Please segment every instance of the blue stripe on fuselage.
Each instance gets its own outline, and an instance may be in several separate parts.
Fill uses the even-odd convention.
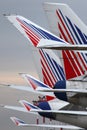
[[[49,103],[46,101],[42,101],[44,102],[40,102],[38,106],[40,109],[45,110],[51,110]],[[48,112],[44,113],[39,112],[40,115],[51,119],[55,119],[54,118],[52,113],[46,113]]]

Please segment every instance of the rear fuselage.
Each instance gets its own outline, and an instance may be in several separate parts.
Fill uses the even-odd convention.
[[[66,101],[72,103],[76,105],[78,105],[82,106],[87,107],[87,94],[82,93],[78,93],[77,95],[77,93],[69,92],[59,92],[61,93],[57,92],[59,93],[55,92],[55,94],[54,92],[55,96],[61,100]],[[65,81],[62,81],[65,83],[62,83],[62,85],[65,85],[61,87],[61,84],[60,85],[58,81],[58,84],[55,85],[54,89],[62,89],[62,88],[65,89],[63,88],[68,89],[78,89],[76,90],[80,89],[84,89],[82,90],[87,89],[87,82],[83,81],[85,82],[77,81],[66,81],[66,84]]]

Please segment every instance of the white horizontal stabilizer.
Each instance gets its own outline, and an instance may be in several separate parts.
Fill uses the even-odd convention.
[[[87,90],[85,89],[42,89],[44,90],[39,90],[37,91],[46,92],[60,92],[58,93],[62,92],[66,92],[77,93],[87,94]]]
[[[87,51],[87,45],[86,44],[82,45],[73,45],[66,42],[63,42],[51,40],[45,39],[41,39],[38,45],[37,46],[38,48],[47,49],[60,50],[69,50],[82,51]]]
[[[19,90],[33,93],[41,95],[47,95],[56,97],[54,95],[48,92],[47,94],[47,92],[45,93],[42,92],[37,90],[32,89],[30,86],[25,86],[13,85],[1,84],[0,85],[3,86],[10,88]],[[41,90],[41,89],[40,88],[40,90]]]
[[[14,122],[12,123],[16,123],[14,124],[18,126],[29,127],[37,127],[50,128],[58,128],[71,129],[80,129],[78,130],[82,129],[82,128],[70,125],[54,125],[50,124],[52,125],[46,124],[27,124],[22,120],[15,117],[11,117],[10,119]]]
[[[4,108],[17,111],[24,112],[28,113],[28,112],[24,107],[16,106],[5,105],[1,106],[4,107]],[[30,113],[37,115],[39,113],[33,112],[29,111],[31,112]]]

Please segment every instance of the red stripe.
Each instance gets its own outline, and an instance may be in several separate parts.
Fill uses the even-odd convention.
[[[33,83],[33,80],[32,82],[29,78],[29,81],[34,90],[38,87]]]
[[[35,32],[32,31],[29,27],[25,26],[26,25],[22,23],[21,20],[17,19],[20,23],[22,27],[23,27],[26,32],[27,36],[28,35],[32,42],[35,41],[31,39],[35,39],[36,40],[37,38],[37,43],[34,42],[34,46],[36,46],[37,45],[39,40],[40,40],[40,36],[39,38],[35,33]],[[31,34],[31,35],[30,36],[30,34]]]
[[[40,40],[40,38],[36,33],[32,31],[30,27],[26,27],[22,22],[21,25],[24,29],[30,33],[38,40]]]
[[[35,39],[40,40],[40,38],[39,35],[38,37],[36,33],[32,31],[28,26],[28,29],[25,25],[21,24],[21,25],[27,32],[31,33],[31,34]]]
[[[58,22],[58,27],[64,38],[67,43],[68,41],[68,40],[61,27],[59,23]]]
[[[43,67],[43,69],[46,73],[47,76],[46,76],[50,82],[51,84],[50,88],[51,87],[54,87],[51,85],[55,85],[54,84],[49,74],[49,72],[47,72],[47,69],[44,64],[42,60],[41,59],[41,63]]]
[[[19,123],[15,118],[14,120],[17,126],[19,125]]]
[[[84,74],[84,70],[82,68],[81,63],[79,63],[78,58],[78,56],[76,56],[75,52],[72,51],[72,53],[77,63],[79,68],[81,69],[79,70],[83,73],[81,74]],[[78,54],[77,53],[77,55],[78,55]]]
[[[77,76],[74,70],[73,69],[71,61],[70,60],[69,62],[70,58],[67,58],[67,56],[66,51],[62,51],[63,59],[65,71],[66,77],[67,80],[72,78],[77,77]],[[63,39],[62,35],[60,34],[59,33],[60,37],[61,38]]]
[[[29,35],[30,33],[30,37],[31,36],[37,41],[41,40],[37,37],[36,36],[31,30],[28,30],[24,28],[26,27],[22,26]]]
[[[66,77],[67,80],[78,76],[76,74],[72,67],[71,62],[70,64],[69,60],[66,55],[65,51],[62,51],[63,58],[65,71]]]
[[[87,65],[86,67],[87,64],[84,63],[84,59],[83,59],[81,54],[79,52],[78,54],[80,59],[86,70],[87,70]]]
[[[70,52],[68,51],[66,51],[66,52],[70,59],[73,65],[73,66],[75,69],[79,77],[80,74],[81,75],[76,65],[74,60],[71,56]],[[75,60],[76,60],[76,59],[75,58]]]
[[[54,81],[56,84],[56,79],[53,74],[52,71],[48,65],[46,59],[45,59],[43,54],[41,50],[39,50],[40,54],[46,65]]]
[[[46,95],[46,100],[49,101],[55,99],[55,96],[52,96]]]
[[[43,77],[43,80],[45,84],[49,86],[49,84],[45,77]]]
[[[31,108],[26,104],[24,103],[25,108],[26,108],[29,112]]]
[[[38,43],[30,34],[25,31],[31,41],[34,45],[36,47]]]
[[[42,71],[45,81],[48,83],[47,86],[48,84],[51,88],[52,86],[49,81],[47,76],[44,71],[44,69],[42,69]]]
[[[35,47],[36,47],[40,39],[38,39],[32,34],[31,34],[30,30],[26,31],[26,29],[22,26],[25,30],[25,31],[29,38],[31,40]]]
[[[59,36],[62,40],[63,39],[60,33]]]
[[[49,85],[45,78],[43,76],[43,82],[47,85]],[[43,72],[42,73],[43,75]]]
[[[74,43],[66,27],[59,13],[60,12],[56,10],[56,13],[62,24],[70,40],[73,45]]]

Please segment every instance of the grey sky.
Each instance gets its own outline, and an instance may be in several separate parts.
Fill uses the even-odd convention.
[[[33,75],[36,76],[36,73],[34,64],[32,60],[32,52],[29,48],[28,44],[28,40],[19,33],[16,28],[13,27],[10,23],[2,14],[6,13],[6,14],[10,13],[11,14],[19,14],[29,19],[43,27],[47,29],[49,29],[46,17],[44,11],[42,7],[43,2],[58,2],[67,3],[77,14],[84,22],[86,25],[87,23],[87,0],[82,1],[78,0],[0,0],[0,82],[15,83],[23,84],[23,81],[18,75],[19,72],[25,72]],[[17,104],[17,101],[20,97],[21,99],[25,98],[29,100],[29,93],[18,92],[14,90],[14,93],[12,90],[8,90],[4,88],[1,88],[0,93],[0,104]],[[28,115],[24,114],[24,116],[20,114],[22,113],[11,112],[7,110],[2,110],[4,109],[0,108],[0,129],[7,130],[9,129],[14,130],[19,129],[15,127],[14,126],[9,119],[10,116],[15,116],[19,115],[19,117],[24,117],[29,120]],[[13,103],[12,101],[13,99]]]

